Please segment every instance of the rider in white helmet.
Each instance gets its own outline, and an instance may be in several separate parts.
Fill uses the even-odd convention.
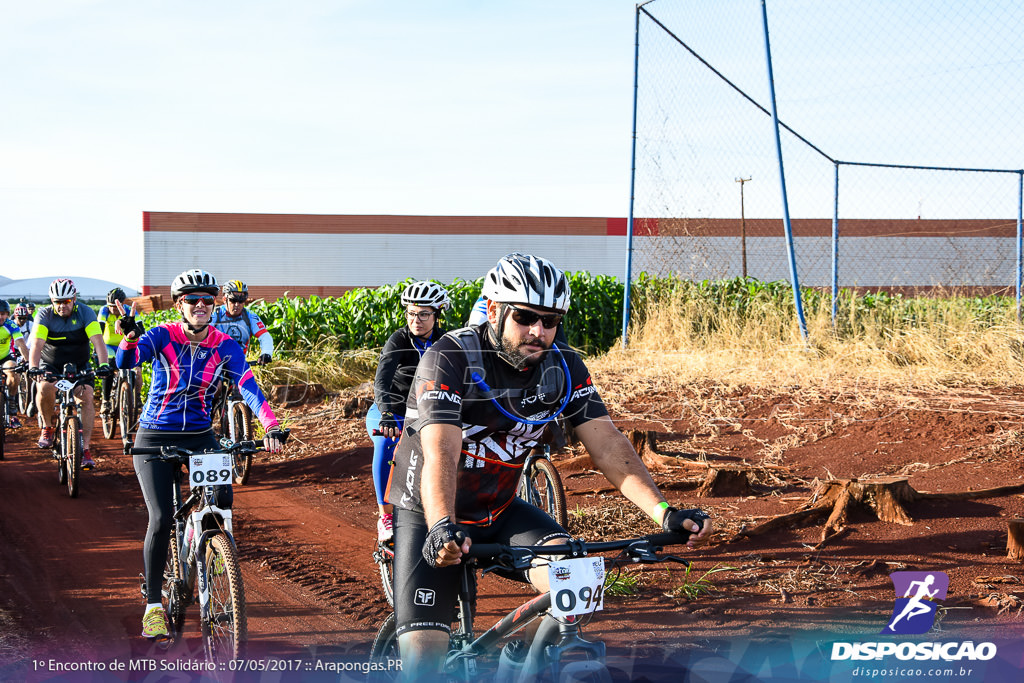
[[[404,422],[407,398],[420,357],[445,332],[440,323],[440,315],[451,305],[446,291],[440,284],[429,281],[418,281],[407,285],[400,299],[407,324],[392,334],[382,350],[374,380],[374,402],[366,415],[366,426],[374,445],[372,471],[378,506],[378,540],[383,542],[392,538],[392,506],[384,501],[388,479],[391,471],[392,455]]]
[[[449,641],[449,631],[460,575],[451,569],[474,542],[534,545],[563,542],[569,535],[545,512],[516,496],[517,482],[529,451],[539,445],[547,424],[563,414],[597,466],[621,493],[666,530],[681,534],[681,543],[695,545],[710,536],[710,518],[702,510],[675,510],[663,497],[629,441],[613,424],[580,356],[555,341],[556,331],[570,304],[571,291],[565,274],[544,258],[514,253],[501,259],[484,281],[488,323],[449,332],[427,350],[419,363],[407,403],[407,425],[395,452],[388,501],[394,505],[394,585],[409,590],[395,590],[396,631],[405,669],[429,678],[440,674]],[[542,591],[547,591],[547,567],[518,577]]]
[[[37,445],[42,449],[51,448],[54,433],[53,418],[56,395],[55,378],[63,373],[67,363],[73,366],[77,373],[89,368],[90,342],[95,350],[99,366],[95,374],[104,377],[110,374],[107,351],[95,310],[77,301],[77,289],[72,279],[58,278],[51,283],[49,290],[51,305],[38,313],[33,327],[29,356],[30,373],[42,372],[37,385],[36,399],[39,416],[44,425]],[[92,383],[86,382],[78,385],[74,391],[75,399],[82,408],[83,444],[82,470],[90,470],[95,466],[90,447],[95,413]]]

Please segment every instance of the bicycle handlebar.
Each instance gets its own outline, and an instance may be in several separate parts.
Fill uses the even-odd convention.
[[[265,449],[265,439],[259,440],[243,440],[215,450],[192,450],[173,445],[136,447],[125,443],[124,450],[125,455],[147,455],[152,457],[146,460],[181,460],[194,455],[225,454],[254,454]],[[286,429],[281,432],[283,436],[282,443],[286,442],[291,429]]]
[[[635,562],[656,562],[666,560],[679,561],[688,565],[689,561],[673,556],[660,556],[656,554],[668,545],[685,545],[690,535],[662,532],[641,537],[611,541],[586,542],[578,539],[571,539],[565,543],[539,546],[511,546],[503,544],[488,543],[472,544],[467,554],[468,558],[480,560],[494,560],[497,566],[509,569],[525,569],[531,566],[534,559],[541,557],[563,556],[572,558],[585,556],[592,553],[615,551],[621,551]]]

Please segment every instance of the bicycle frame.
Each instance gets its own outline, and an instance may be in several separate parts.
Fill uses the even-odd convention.
[[[686,538],[682,534],[663,533],[608,542],[586,542],[571,539],[564,543],[541,546],[510,546],[498,544],[473,544],[461,567],[461,580],[458,593],[458,626],[449,637],[449,649],[443,664],[443,673],[465,681],[478,680],[482,674],[478,670],[477,659],[484,656],[492,657],[501,652],[493,679],[494,683],[527,682],[542,676],[553,681],[584,678],[609,683],[612,679],[605,660],[607,648],[603,642],[587,640],[580,636],[581,616],[558,617],[551,614],[552,594],[548,591],[529,600],[507,614],[479,637],[474,637],[472,605],[477,571],[487,572],[495,569],[524,570],[555,558],[583,558],[595,553],[620,551],[619,556],[610,560],[613,565],[674,561],[689,565],[688,561],[680,557],[659,554],[666,545],[685,544]],[[501,642],[539,618],[541,620],[522,661],[511,665],[499,647]],[[385,620],[374,641],[371,657],[391,659],[398,654],[394,613]]]
[[[212,504],[215,486],[204,486],[194,489],[184,501],[181,500],[181,485],[182,473],[180,469],[176,472],[174,491],[175,520],[174,529],[181,575],[187,588],[191,586],[198,576],[198,596],[201,618],[207,620],[211,619],[210,600],[210,590],[207,582],[206,551],[211,538],[218,534],[225,534],[232,546],[236,546],[232,531],[232,513],[230,509],[224,509]],[[192,521],[193,537],[191,543],[186,547],[185,529],[188,525],[182,521],[187,517]],[[210,523],[205,523],[208,518]]]

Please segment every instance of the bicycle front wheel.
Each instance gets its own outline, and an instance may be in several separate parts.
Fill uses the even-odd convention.
[[[29,417],[33,416],[35,411],[34,400],[34,393],[32,390],[34,383],[30,378],[27,373],[21,373],[18,386],[18,395],[19,409],[21,413]]]
[[[234,432],[231,436],[232,441],[250,440],[254,439],[253,420],[253,415],[250,408],[245,403],[235,403],[232,408]],[[250,476],[252,464],[252,454],[245,454],[236,457],[234,461],[234,483],[241,485],[246,484]]]
[[[565,494],[563,484],[555,466],[547,459],[537,459],[532,462],[531,468],[523,473],[517,492],[520,498],[545,511],[560,525],[565,528],[567,524],[567,514]]]
[[[79,475],[83,454],[83,448],[81,424],[77,416],[73,415],[66,417],[64,432],[66,436],[65,441],[66,448],[62,465],[66,468],[66,479],[68,492],[71,498],[77,498],[79,493]]]
[[[373,556],[378,567],[381,578],[382,587],[387,601],[390,607],[394,608],[393,571],[394,550],[393,539],[383,543],[379,542],[376,550]]]
[[[213,662],[225,662],[232,659],[244,658],[247,633],[246,605],[239,560],[234,545],[226,534],[221,533],[212,537],[207,547],[205,569],[210,593],[208,614],[201,617],[201,628],[208,661]]]
[[[367,680],[374,683],[389,683],[398,679],[401,672],[401,664],[396,631],[396,616],[392,611],[385,619],[378,631],[371,646],[370,659],[371,667],[367,674]]]
[[[0,460],[4,460],[4,454],[7,420],[7,404],[6,395],[0,395],[0,400],[3,404],[0,408]],[[0,373],[0,381],[3,381],[2,373]]]
[[[105,412],[101,412],[101,422],[103,434],[106,439],[114,439],[116,436],[117,425],[116,412],[116,403],[120,382],[115,380],[114,384],[110,392],[109,403]]]

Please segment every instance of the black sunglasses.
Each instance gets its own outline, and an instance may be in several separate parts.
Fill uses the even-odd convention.
[[[213,305],[215,301],[215,297],[210,295],[190,294],[182,296],[184,302],[193,306],[202,303],[208,306]]]
[[[545,329],[554,329],[562,322],[563,315],[559,314],[539,314],[533,311],[518,308],[510,305],[512,319],[518,324],[529,327],[540,321]]]
[[[247,296],[228,296],[227,299],[229,302],[236,303],[243,303],[247,300]]]

